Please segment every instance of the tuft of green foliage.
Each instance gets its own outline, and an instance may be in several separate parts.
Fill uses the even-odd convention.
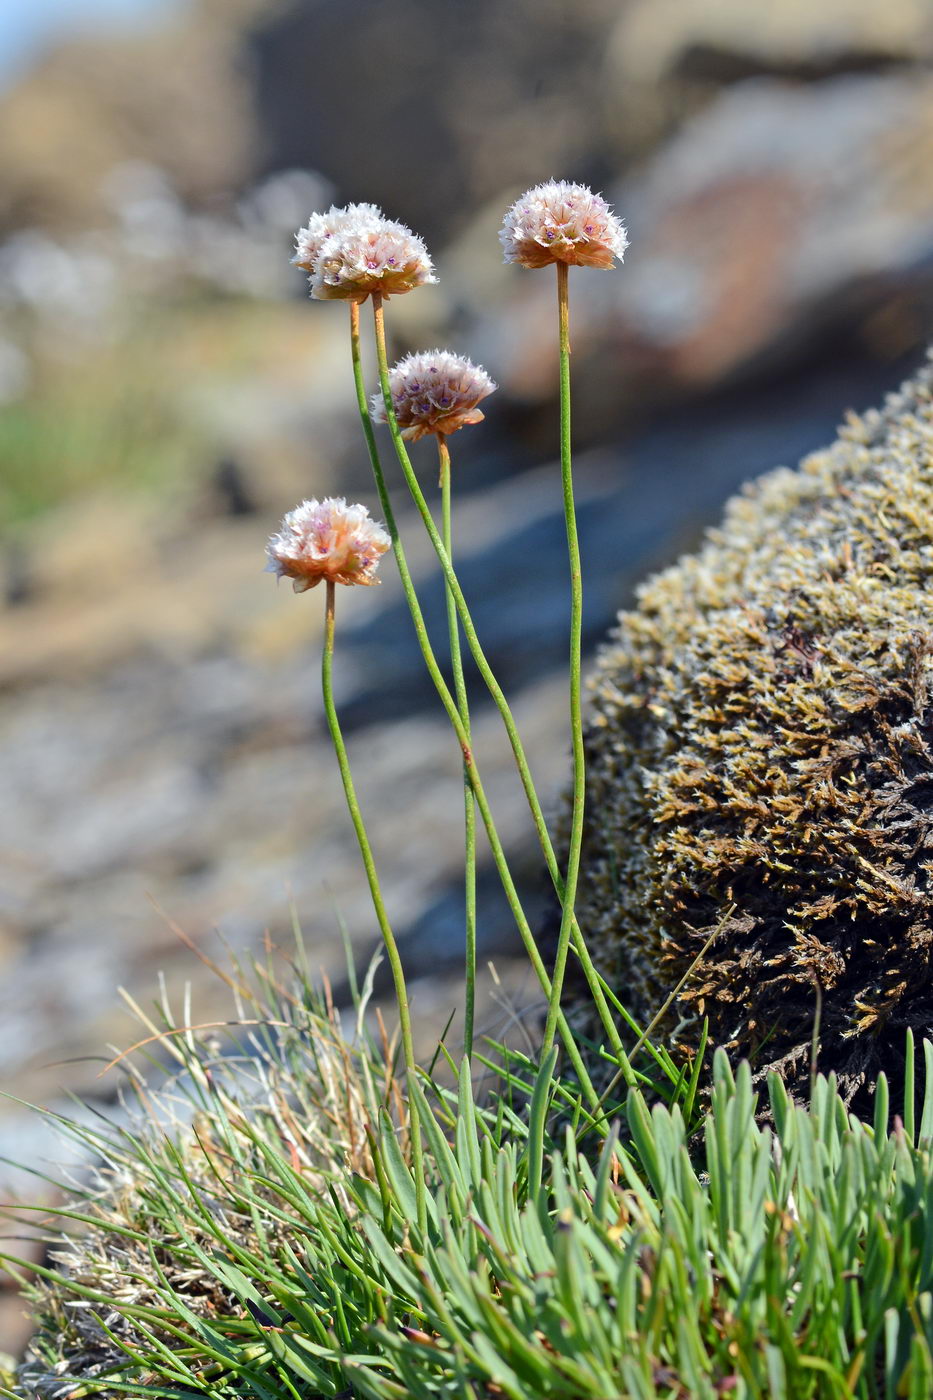
[[[668,1042],[689,1051],[706,1016],[712,1043],[751,1059],[757,1071],[778,1068],[794,1091],[806,1092],[815,1018],[820,1022],[820,1063],[850,1096],[898,1064],[906,1026],[921,1034],[931,1025],[931,806],[933,802],[933,640],[929,603],[933,572],[933,371],[928,367],[877,412],[850,418],[833,447],[808,457],[796,472],[779,468],[743,490],[700,551],[648,581],[598,662],[588,734],[588,824],[578,913],[596,966],[638,1019],[648,1017],[694,964],[665,1022]],[[719,935],[703,950],[707,933],[721,923]]]
[[[57,505],[81,498],[88,492],[120,482],[122,488],[159,487],[179,481],[204,449],[196,431],[182,419],[178,391],[165,374],[154,376],[153,363],[159,364],[158,349],[148,337],[143,344],[90,349],[79,364],[43,365],[43,373],[22,399],[0,406],[0,458],[5,466],[0,490],[0,521],[14,527]]]
[[[443,1061],[406,1088],[395,1078],[393,1046],[365,1033],[366,985],[351,1035],[301,970],[287,987],[262,967],[262,988],[232,977],[238,1012],[223,1052],[200,1033],[176,1025],[166,1004],[145,1053],[176,1060],[175,1074],[157,1093],[133,1070],[136,1121],[72,1129],[98,1157],[98,1165],[54,1213],[61,1227],[53,1261],[25,1283],[39,1328],[11,1395],[57,1400],[95,1395],[257,1397],[261,1400],[429,1400],[505,1396],[512,1400],[717,1400],[928,1397],[933,1391],[933,1046],[925,1043],[925,1093],[917,1111],[911,1069],[901,1114],[889,1131],[888,1087],[882,1075],[870,1124],[849,1113],[832,1078],[816,1077],[809,1107],[794,1104],[775,1075],[763,1115],[747,1063],[733,1072],[723,1052],[715,1054],[711,1096],[690,1129],[679,1102],[654,1102],[640,1087],[630,1090],[601,1142],[549,1054],[532,1078],[507,1064],[491,1093],[478,1098],[468,1068]],[[419,1230],[406,1127],[406,1094],[418,1101],[429,1189],[426,1226]]]

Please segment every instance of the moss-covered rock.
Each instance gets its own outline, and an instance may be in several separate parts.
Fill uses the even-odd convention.
[[[652,1015],[698,957],[712,929],[722,927],[673,1002],[667,1028],[689,1050],[706,1016],[715,1042],[785,1072],[791,1082],[806,1083],[817,1003],[821,1001],[820,1068],[837,1070],[849,1092],[902,1057],[906,1025],[929,1032],[933,1018],[933,375],[929,368],[878,411],[847,421],[835,445],[806,459],[798,470],[776,469],[735,498],[701,550],[647,582],[599,660],[592,684],[587,832],[578,911],[597,964],[636,1016]]]

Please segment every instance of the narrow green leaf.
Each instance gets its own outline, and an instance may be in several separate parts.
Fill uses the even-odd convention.
[[[527,1191],[529,1201],[540,1202],[541,1192],[546,1124],[558,1048],[556,1044],[551,1046],[540,1067],[533,1091],[529,1112],[529,1123],[527,1147]]]
[[[915,1048],[913,1030],[908,1027],[905,1037],[905,1051],[903,1105],[902,1120],[905,1134],[911,1145],[915,1145]]]

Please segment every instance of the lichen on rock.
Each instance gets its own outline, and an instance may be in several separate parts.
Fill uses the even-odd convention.
[[[696,959],[712,929],[722,927],[673,1003],[666,1027],[673,1042],[690,1051],[707,1016],[713,1041],[805,1087],[819,1002],[820,1069],[835,1069],[849,1095],[902,1059],[906,1026],[929,1033],[933,1020],[933,370],[929,367],[878,410],[848,420],[834,445],[805,459],[798,470],[777,469],[743,490],[700,550],[647,582],[597,662],[588,730],[588,819],[578,912],[599,969],[637,1017],[652,1016]]]

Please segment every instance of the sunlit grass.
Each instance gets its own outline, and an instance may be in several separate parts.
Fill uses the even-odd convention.
[[[230,450],[236,429],[236,400],[241,381],[254,385],[273,373],[281,383],[283,366],[309,357],[307,330],[292,305],[204,298],[135,308],[123,335],[106,344],[89,338],[82,351],[71,340],[66,354],[37,335],[32,346],[33,380],[25,396],[0,408],[0,521],[11,527],[93,489],[170,491],[184,478],[202,474],[222,452]],[[231,407],[232,428],[225,428],[222,409],[225,395]]]

